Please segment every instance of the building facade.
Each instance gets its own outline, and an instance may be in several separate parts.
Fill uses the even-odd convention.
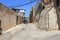
[[[33,8],[30,13],[30,17],[32,18],[29,20],[35,23],[39,23],[40,15],[40,14],[43,9],[43,7],[41,3],[39,3],[34,7]]]
[[[16,20],[16,23],[17,25],[23,23],[25,14],[25,10],[21,9],[12,8],[12,11],[13,9],[16,13],[16,18],[17,16]]]
[[[41,29],[42,30],[59,30],[60,28],[60,1],[58,0],[42,0],[42,5],[39,4],[39,2],[35,8],[35,20],[34,20],[37,24],[37,28]],[[34,12],[30,13],[33,14],[33,13]],[[30,16],[32,17],[34,15]],[[32,19],[33,18],[31,18],[31,19]]]
[[[15,26],[16,26],[16,12],[15,12],[7,7],[0,3],[0,28],[2,32],[3,32]]]
[[[8,30],[9,29],[16,26],[17,25],[21,23],[23,23],[24,17],[25,12],[21,11],[19,10],[21,9],[11,9],[7,7],[0,3],[0,33],[1,33]]]
[[[30,13],[30,17],[29,18],[31,23],[34,23],[35,21],[35,7],[33,7]]]
[[[59,30],[59,24],[60,26],[59,17],[58,8],[56,4],[55,5],[56,0],[43,0],[43,6],[45,7],[41,12],[41,13],[40,17],[41,15],[39,23],[39,28],[43,30]]]
[[[58,22],[57,20],[58,24],[58,28],[60,31],[60,0],[54,0],[55,8],[56,8],[57,18]]]

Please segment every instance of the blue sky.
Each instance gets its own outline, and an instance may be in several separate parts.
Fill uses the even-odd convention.
[[[0,0],[0,3],[1,3],[7,6],[17,6],[31,1],[31,0]],[[29,17],[30,12],[33,6],[35,6],[37,2],[37,1],[34,2],[30,4],[24,6],[21,6],[21,7],[15,7],[20,9],[25,9],[26,10],[26,13],[25,14],[26,17]],[[32,1],[34,1],[32,0]]]

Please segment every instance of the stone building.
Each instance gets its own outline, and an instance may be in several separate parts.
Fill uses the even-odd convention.
[[[25,12],[20,10],[21,9],[14,9],[14,10],[7,7],[0,3],[0,33],[5,31],[11,28],[16,26],[17,25],[21,23],[23,23],[24,17]]]
[[[33,7],[30,13],[30,17],[29,18],[31,23],[34,23],[35,21],[35,7]]]
[[[43,5],[42,7],[41,3],[38,4],[32,8],[31,12],[30,13],[30,17],[32,18],[29,20],[35,23],[38,23],[40,18],[40,14],[43,9]]]
[[[60,31],[60,0],[54,0],[55,8],[56,8],[57,18],[58,22],[57,20],[58,24],[58,28]]]
[[[24,17],[25,13],[25,12],[20,11],[20,13],[18,17],[18,24],[23,23],[24,19],[25,15]]]
[[[3,32],[11,28],[12,27],[16,26],[16,12],[15,12],[7,7],[0,3],[0,29],[3,29],[1,31]]]
[[[13,8],[11,9],[15,11],[17,16],[16,23],[17,25],[23,23],[25,14],[25,10],[23,9],[19,9]]]
[[[37,24],[38,26],[37,27],[41,30],[59,30],[60,28],[60,1],[58,0],[42,0],[42,5],[38,4],[35,8],[35,20],[34,20]],[[33,13],[34,12],[30,13],[33,14]],[[34,15],[30,16],[32,17]],[[31,19],[32,19],[33,18],[31,18]]]
[[[35,21],[38,25],[39,23],[41,11],[43,10],[43,7],[41,3],[39,3],[38,5],[37,3],[35,14]]]
[[[59,21],[59,16],[57,6],[55,3],[57,1],[53,0],[43,0],[43,6],[45,7],[41,12],[40,17],[41,15],[40,19],[39,24],[40,29],[45,30],[59,30],[59,24],[60,26]]]

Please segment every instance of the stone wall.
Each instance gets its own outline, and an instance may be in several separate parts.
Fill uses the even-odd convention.
[[[16,13],[12,10],[1,4],[0,5],[0,17],[2,30],[3,32],[11,28],[12,27],[16,26]]]
[[[18,18],[18,24],[19,24],[23,23],[24,17],[20,16]]]
[[[58,30],[58,24],[57,20],[58,22],[57,18],[56,9],[53,7],[49,12],[48,9],[45,9],[42,11],[40,17],[41,15],[40,20],[39,22],[41,23],[39,25],[40,29],[45,30]]]

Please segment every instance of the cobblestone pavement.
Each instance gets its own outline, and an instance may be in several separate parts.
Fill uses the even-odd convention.
[[[60,40],[60,31],[44,31],[38,30],[36,26],[34,24],[30,23],[28,24],[22,24],[10,29],[2,34],[0,37],[0,40]]]

